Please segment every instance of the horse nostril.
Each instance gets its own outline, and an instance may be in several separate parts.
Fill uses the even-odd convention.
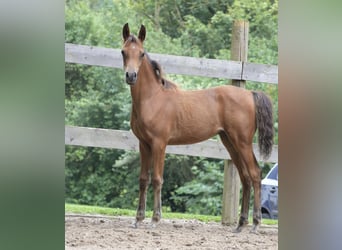
[[[135,78],[137,77],[137,73],[135,71],[133,74],[134,79]]]
[[[130,73],[126,72],[126,78],[129,78],[129,74]]]

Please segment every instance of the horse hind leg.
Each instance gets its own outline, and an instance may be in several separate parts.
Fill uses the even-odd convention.
[[[252,182],[253,187],[254,191],[254,195],[253,216],[253,226],[251,230],[251,233],[257,233],[257,230],[261,223],[261,171],[260,167],[259,167],[254,154],[253,151],[252,145],[250,145],[242,144],[239,149],[239,154],[244,164]]]
[[[240,171],[239,170],[240,177],[242,184],[242,198],[241,211],[239,219],[237,228],[233,231],[237,233],[241,232],[243,227],[244,227],[248,224],[249,208],[250,197],[251,187],[251,182],[247,172],[245,171],[243,167],[239,167]],[[240,161],[240,166],[242,166],[242,164]]]
[[[222,142],[231,156],[233,162],[237,168],[240,178],[242,185],[243,196],[242,197],[241,211],[238,223],[238,227],[233,231],[237,233],[241,232],[242,228],[248,224],[248,219],[249,205],[250,197],[251,183],[248,172],[246,170],[237,151],[235,149],[232,143],[229,139],[229,138],[225,132],[222,132],[219,134]]]

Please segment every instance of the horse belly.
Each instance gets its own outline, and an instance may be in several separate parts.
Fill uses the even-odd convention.
[[[212,137],[222,130],[222,128],[216,120],[212,118],[211,120],[207,119],[202,119],[204,118],[202,115],[201,119],[194,120],[179,124],[176,127],[171,133],[168,143],[169,145],[190,144],[197,143],[208,139]]]
[[[210,136],[205,136],[201,137],[197,136],[189,136],[175,137],[171,137],[168,142],[168,145],[180,145],[193,144],[201,142],[206,140],[212,137],[218,133],[215,133]]]

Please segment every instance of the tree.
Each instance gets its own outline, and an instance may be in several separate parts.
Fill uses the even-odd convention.
[[[198,214],[202,214],[217,215],[221,214],[222,204],[223,180],[223,161],[209,161],[205,159],[199,159],[196,165],[192,167],[192,171],[195,176],[192,180],[186,183],[182,186],[175,190],[174,195],[170,198],[176,203],[185,204],[185,211]]]
[[[65,124],[72,125],[104,128],[129,129],[128,123],[130,110],[129,99],[129,93],[124,84],[122,74],[120,71],[107,68],[82,65],[69,64],[67,63],[65,67]],[[112,185],[117,181],[124,178],[125,173],[121,172],[117,173],[111,168],[115,161],[124,152],[120,150],[110,150],[98,148],[66,146],[66,168],[65,172],[66,192],[66,201],[87,204],[93,204],[107,206],[121,192],[120,185]],[[111,1],[69,1],[66,7],[66,20],[65,24],[66,30],[66,42],[79,44],[83,44],[103,46],[110,45],[113,39],[109,33],[109,29],[105,25],[104,20],[109,17],[105,15],[99,15],[95,10],[99,8],[98,2],[104,4]]]

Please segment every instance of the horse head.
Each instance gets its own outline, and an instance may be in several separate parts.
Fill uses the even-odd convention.
[[[132,85],[136,84],[139,69],[145,54],[143,46],[143,41],[145,40],[146,30],[144,25],[141,26],[139,33],[138,38],[130,34],[128,23],[126,23],[123,27],[122,33],[124,42],[123,43],[123,47],[121,51],[122,55],[125,74],[127,84]]]

